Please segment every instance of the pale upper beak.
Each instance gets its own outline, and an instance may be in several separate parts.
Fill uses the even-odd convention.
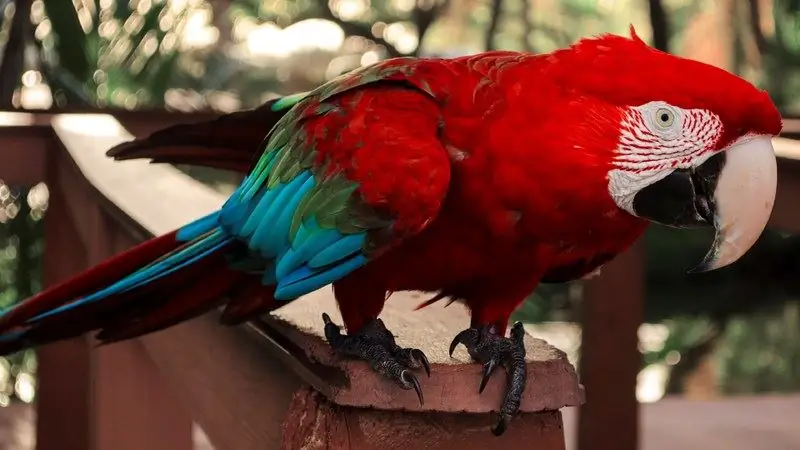
[[[758,239],[767,225],[774,204],[777,182],[777,163],[770,136],[746,136],[717,153],[695,168],[687,170],[676,170],[666,177],[636,193],[633,206],[638,216],[669,226],[680,227],[715,226],[716,234],[712,247],[699,265],[689,272],[704,272],[727,266],[742,257]]]
[[[715,211],[713,223],[716,231],[713,245],[701,263],[691,272],[701,272],[717,269],[728,265],[738,260],[752,247],[764,230],[770,217],[775,199],[777,183],[777,164],[771,137],[759,136],[741,140],[728,147],[723,153],[725,157],[725,163],[719,174],[714,194]]]

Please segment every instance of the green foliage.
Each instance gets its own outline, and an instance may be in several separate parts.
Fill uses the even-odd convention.
[[[0,308],[7,308],[21,299],[29,296],[41,289],[41,259],[43,248],[43,225],[42,218],[47,205],[47,196],[41,184],[32,191],[29,187],[13,188],[0,182],[0,232],[0,298]],[[36,367],[35,355],[32,349],[0,358],[0,405],[8,403],[9,399],[19,397],[26,401],[32,401],[31,391],[25,386],[30,386]]]
[[[727,332],[716,356],[719,365],[721,388],[724,392],[733,394],[796,391],[800,390],[800,302],[792,301],[785,304],[773,314],[756,314],[734,319],[727,325]]]
[[[187,10],[168,10],[167,3],[156,1],[148,8],[131,9],[126,2],[119,2],[104,10],[97,1],[90,8],[83,4],[79,10],[71,2],[58,0],[43,0],[45,14],[37,24],[40,28],[49,24],[52,32],[37,34],[37,47],[41,53],[42,69],[53,90],[56,102],[60,104],[73,103],[111,105],[120,107],[147,106],[160,106],[171,77],[177,66],[178,52],[176,31],[181,29]],[[172,26],[162,28],[161,23],[171,22]]]

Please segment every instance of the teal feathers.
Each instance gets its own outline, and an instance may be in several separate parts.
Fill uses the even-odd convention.
[[[56,308],[32,318],[30,322],[37,321],[89,303],[99,301],[114,295],[128,291],[165,277],[208,256],[212,253],[231,242],[232,238],[218,228],[213,227],[175,251],[107,287],[66,305]],[[207,216],[184,227],[188,234],[195,234],[211,223]]]

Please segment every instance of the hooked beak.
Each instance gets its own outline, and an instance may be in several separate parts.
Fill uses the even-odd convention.
[[[722,151],[716,153],[699,166],[688,170],[680,169],[637,193],[634,199],[633,208],[638,216],[669,226],[684,228],[714,225],[716,232],[712,247],[698,266],[689,273],[704,272],[720,268],[735,262],[747,252],[760,236],[766,226],[774,204],[777,182],[777,168],[776,159],[770,137],[758,136],[740,139]]]

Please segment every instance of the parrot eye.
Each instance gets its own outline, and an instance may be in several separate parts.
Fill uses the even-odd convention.
[[[675,115],[673,111],[669,109],[665,108],[659,108],[656,112],[655,117],[655,121],[658,126],[663,129],[666,129],[672,126],[675,120]]]
[[[647,128],[661,139],[669,141],[679,138],[682,133],[683,118],[682,114],[682,110],[666,103],[658,101],[636,107]]]

